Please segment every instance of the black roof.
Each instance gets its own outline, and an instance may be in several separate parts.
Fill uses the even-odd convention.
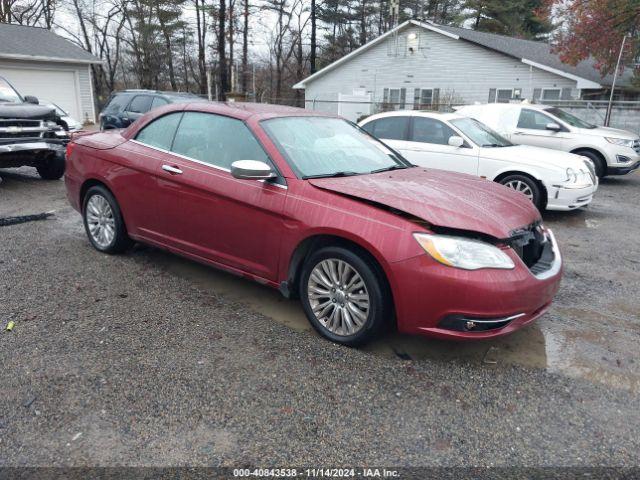
[[[25,26],[21,25],[0,23],[0,58],[33,59],[33,60],[54,61],[69,63],[101,63],[99,59],[68,40],[45,28]]]
[[[596,61],[592,58],[586,59],[575,66],[562,62],[558,54],[554,52],[551,44],[541,41],[533,41],[496,34],[477,31],[465,28],[431,24],[437,28],[456,35],[465,40],[519,59],[525,59],[607,86],[611,85],[613,76],[609,75],[602,77],[600,73],[596,68]],[[617,85],[624,86],[629,86],[633,75],[632,69],[626,69],[623,75],[618,77]]]

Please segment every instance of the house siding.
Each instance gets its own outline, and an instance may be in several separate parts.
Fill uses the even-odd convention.
[[[82,122],[87,120],[91,121],[95,121],[95,112],[93,98],[93,91],[91,82],[90,67],[86,64],[77,64],[57,62],[9,60],[0,58],[0,76],[2,73],[3,69],[16,69],[33,70],[35,74],[39,74],[46,75],[46,71],[62,71],[74,73],[77,96],[75,106],[79,117],[75,119]],[[32,94],[36,92],[21,91],[21,94]],[[22,90],[19,85],[15,85],[18,90]]]
[[[525,64],[519,60],[463,40],[457,40],[436,32],[410,25],[351,59],[308,83],[305,87],[306,107],[337,114],[338,94],[353,94],[355,90],[363,90],[370,94],[373,102],[382,102],[384,89],[406,89],[406,108],[413,108],[414,88],[428,89],[437,88],[440,92],[440,104],[458,104],[488,101],[490,89],[522,89],[521,98],[532,98],[535,90],[553,88],[561,90],[565,96],[580,97],[575,81]],[[416,52],[410,53],[407,48],[408,36],[413,33],[419,38],[413,43]]]

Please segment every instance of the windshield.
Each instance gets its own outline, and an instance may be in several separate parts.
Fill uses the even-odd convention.
[[[574,127],[580,128],[591,129],[598,128],[594,125],[589,123],[582,120],[575,116],[556,107],[552,107],[544,110],[546,112],[554,116],[570,125]]]
[[[482,147],[503,147],[512,146],[512,143],[490,128],[477,120],[470,118],[460,118],[449,121],[476,144]]]
[[[5,102],[22,103],[22,99],[19,95],[7,81],[0,77],[0,102]]]
[[[261,123],[271,138],[289,162],[296,174],[302,178],[354,175],[407,167],[411,166],[394,152],[350,123],[342,119],[319,117],[285,117],[266,120]]]

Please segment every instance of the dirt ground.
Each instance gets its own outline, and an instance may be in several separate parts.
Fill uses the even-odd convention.
[[[94,252],[86,240],[79,215],[67,205],[63,181],[41,182],[30,168],[0,171],[0,217],[54,211],[51,219],[0,228],[0,325],[15,320],[14,332],[0,331],[0,465],[178,465],[299,464],[344,462],[395,465],[638,465],[640,298],[640,174],[604,179],[592,205],[580,211],[544,214],[545,222],[556,234],[566,263],[563,285],[549,313],[534,324],[506,338],[476,343],[452,343],[395,334],[360,350],[341,348],[321,339],[312,330],[297,302],[285,300],[276,291],[143,245],[125,255],[112,257]]]

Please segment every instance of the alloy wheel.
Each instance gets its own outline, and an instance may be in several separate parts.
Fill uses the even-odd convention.
[[[313,314],[321,325],[333,334],[343,336],[350,336],[361,330],[367,322],[370,306],[370,297],[363,279],[356,269],[350,264],[343,260],[332,258],[323,260],[316,265],[310,274],[307,287],[308,298]]]
[[[519,192],[523,194],[532,201],[534,200],[534,195],[532,190],[529,185],[524,182],[520,180],[512,180],[504,184],[504,185]]]
[[[101,195],[95,194],[90,197],[86,206],[86,219],[89,232],[94,242],[101,248],[106,248],[110,246],[114,240],[115,236],[115,221],[113,211],[107,199]]]

